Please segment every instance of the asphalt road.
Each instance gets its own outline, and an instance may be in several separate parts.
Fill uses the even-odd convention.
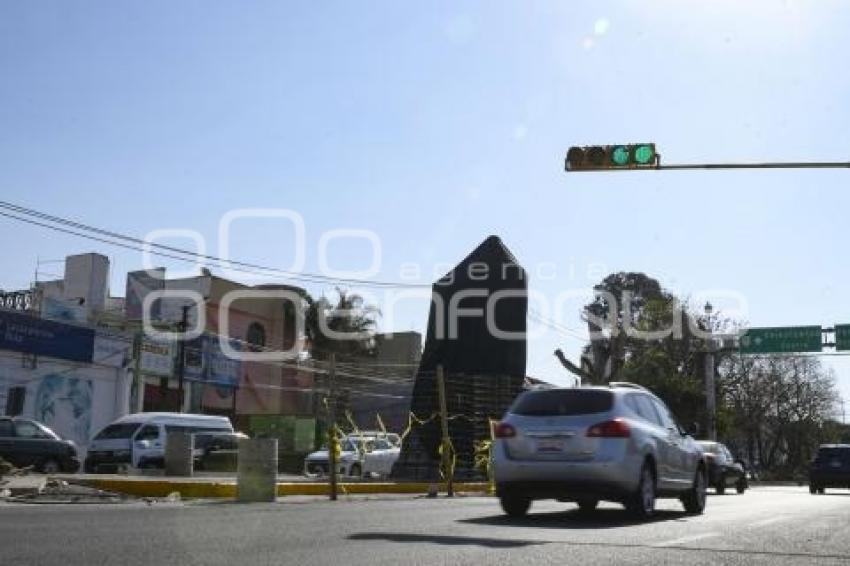
[[[580,515],[570,503],[536,502],[529,517],[514,521],[503,516],[495,498],[465,497],[451,500],[402,497],[348,500],[288,499],[272,504],[243,505],[218,502],[191,502],[72,505],[0,504],[0,564],[25,565],[121,564],[126,565],[311,564],[463,564],[478,565],[583,564],[850,564],[850,491],[837,491],[812,497],[804,487],[767,487],[754,489],[743,495],[710,496],[704,516],[685,516],[677,500],[660,501],[658,517],[649,523],[633,523],[617,505],[603,505],[589,518]]]

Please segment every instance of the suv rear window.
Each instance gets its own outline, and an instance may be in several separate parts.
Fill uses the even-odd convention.
[[[850,463],[850,448],[828,447],[830,448],[820,448],[816,456],[816,461],[821,461],[838,460],[846,463]]]
[[[613,393],[609,391],[586,389],[569,389],[565,390],[546,390],[527,392],[521,395],[514,403],[510,410],[511,413],[524,416],[569,416],[607,412],[613,406]]]

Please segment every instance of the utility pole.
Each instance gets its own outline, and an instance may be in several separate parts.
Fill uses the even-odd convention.
[[[338,492],[337,469],[338,461],[337,463],[338,443],[336,421],[335,368],[335,354],[331,353],[328,377],[329,401],[328,413],[329,411],[328,443],[330,494],[330,500],[336,501]]]
[[[185,333],[188,327],[188,317],[189,305],[183,305],[181,308],[182,313],[179,327],[180,333],[184,335],[180,337],[177,346],[177,359],[176,370],[178,382],[178,412],[183,412],[184,408],[184,387],[185,365]]]
[[[453,472],[451,462],[452,455],[451,453],[452,447],[449,433],[448,422],[448,417],[444,373],[442,365],[438,365],[436,369],[436,375],[439,403],[441,430],[441,468],[444,472],[447,485],[447,493],[448,497],[453,497],[454,493],[453,486]]]
[[[130,408],[130,413],[139,413],[143,411],[144,405],[144,383],[141,374],[141,359],[143,339],[143,330],[138,330],[135,334],[133,344],[133,389],[135,392],[135,406]]]
[[[707,302],[704,308],[707,321],[707,329],[709,333],[705,355],[705,389],[707,421],[707,435],[709,440],[716,440],[716,421],[715,374],[714,343],[711,316],[713,309],[711,304]]]

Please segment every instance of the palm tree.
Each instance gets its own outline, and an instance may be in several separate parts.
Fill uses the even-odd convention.
[[[381,313],[375,306],[365,304],[364,298],[358,295],[337,287],[336,292],[338,296],[335,304],[323,296],[317,300],[306,295],[305,329],[310,345],[311,356],[318,360],[328,360],[332,353],[343,359],[370,357],[376,355],[376,345],[374,337],[376,325],[376,319]]]

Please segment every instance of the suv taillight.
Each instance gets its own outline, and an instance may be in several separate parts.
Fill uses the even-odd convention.
[[[630,430],[628,424],[622,418],[615,418],[615,419],[599,423],[592,426],[587,430],[586,437],[615,438],[626,438],[630,437]]]
[[[496,426],[494,430],[494,436],[497,438],[512,438],[516,436],[516,429],[511,425],[507,423],[503,423],[499,422]]]

